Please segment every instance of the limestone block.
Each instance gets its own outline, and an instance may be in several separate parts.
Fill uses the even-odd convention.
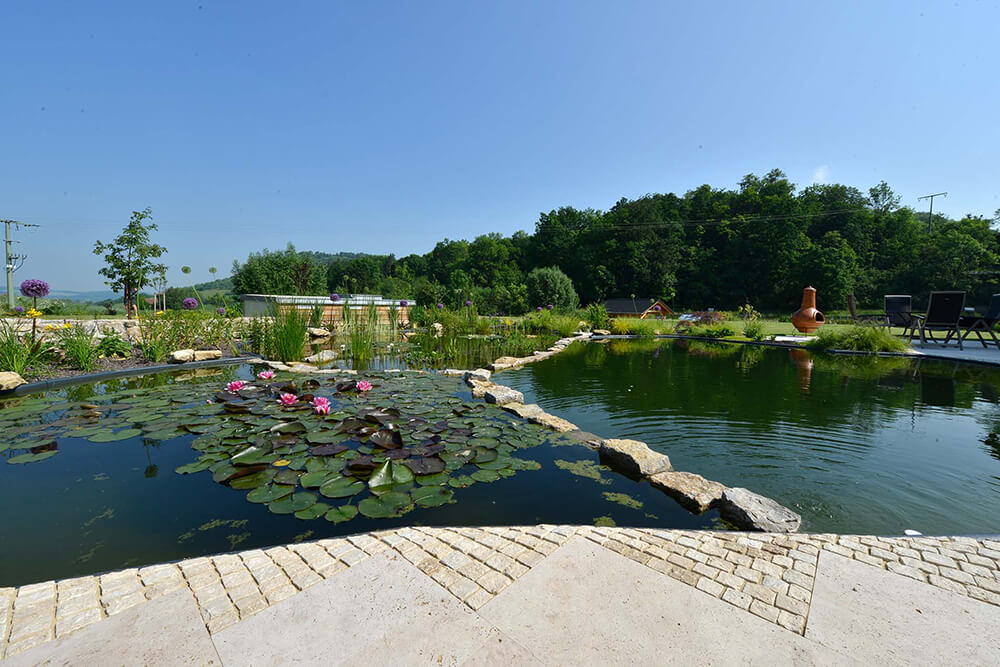
[[[182,349],[170,353],[168,360],[169,363],[185,363],[193,361],[195,358],[195,351],[191,349]]]
[[[726,489],[724,485],[707,479],[697,474],[686,472],[663,472],[652,476],[650,480],[651,484],[676,500],[691,511],[702,513],[721,500],[722,496]]]
[[[718,506],[722,517],[743,529],[768,532],[797,532],[801,524],[801,518],[798,514],[770,499],[743,488],[727,488]]]
[[[655,452],[644,443],[638,441],[625,439],[606,439],[602,443],[599,450],[601,457],[607,461],[612,467],[628,474],[641,477],[649,477],[658,473],[673,470],[669,458],[665,455]]]

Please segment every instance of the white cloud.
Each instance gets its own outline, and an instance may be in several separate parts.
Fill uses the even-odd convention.
[[[812,174],[812,184],[823,184],[829,182],[830,174],[831,171],[829,165],[824,164],[815,169]]]

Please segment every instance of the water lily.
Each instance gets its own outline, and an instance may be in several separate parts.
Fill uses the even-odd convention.
[[[244,382],[239,380],[228,382],[227,387],[227,391],[231,393],[236,393],[246,386]]]
[[[332,407],[328,398],[316,396],[311,403],[316,414],[321,415],[328,415]]]
[[[274,378],[275,374],[274,370],[264,370],[257,373],[257,377],[262,380],[270,380]]]
[[[372,389],[372,384],[367,381],[362,380],[357,382],[357,391],[362,392],[368,391]]]
[[[294,405],[298,402],[298,398],[296,395],[289,393],[282,393],[278,399],[282,406],[289,407]]]

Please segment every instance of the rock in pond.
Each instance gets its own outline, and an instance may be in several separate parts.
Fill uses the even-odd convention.
[[[487,403],[499,405],[505,405],[511,403],[523,403],[524,397],[522,393],[513,389],[500,385],[495,385],[484,393],[484,398]]]
[[[338,359],[338,354],[331,350],[322,350],[312,355],[305,358],[305,361],[309,363],[325,363]]]
[[[327,338],[331,336],[330,332],[326,329],[318,327],[310,327],[306,329],[310,337],[315,338]]]
[[[592,331],[594,335],[611,335],[611,331],[606,329],[596,329]]]
[[[797,532],[801,524],[801,518],[798,514],[770,499],[743,488],[727,488],[718,505],[722,517],[745,530],[786,533]]]
[[[0,372],[0,391],[10,391],[22,385],[26,384],[26,382],[18,373],[12,372]]]
[[[726,487],[720,483],[712,481],[694,473],[673,471],[675,472],[662,472],[652,476],[649,480],[651,484],[676,500],[683,506],[692,511],[702,513],[721,500]]]
[[[602,442],[599,451],[601,458],[606,460],[610,466],[632,476],[643,477],[650,477],[658,473],[673,470],[668,456],[652,451],[645,443],[639,441],[624,439],[607,439]]]
[[[221,350],[198,350],[194,352],[194,361],[199,361],[216,360],[222,358],[222,354]]]
[[[195,358],[195,351],[192,349],[184,349],[171,352],[168,359],[168,363],[185,363],[193,361]]]
[[[563,433],[580,430],[576,425],[562,418],[543,412],[539,415],[533,415],[528,418],[529,422],[540,425],[555,431]]]
[[[515,402],[504,405],[503,409],[508,412],[515,414],[526,419],[546,414],[537,404],[524,404],[520,402]]]
[[[463,379],[466,383],[471,385],[473,381],[478,381],[489,382],[491,378],[491,371],[481,368],[470,371],[463,371]]]

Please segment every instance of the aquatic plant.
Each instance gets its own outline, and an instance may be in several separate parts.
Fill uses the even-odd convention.
[[[370,382],[363,380],[356,382],[356,387],[357,391],[362,392],[370,391],[372,389],[372,385]]]
[[[283,393],[279,396],[278,401],[282,406],[289,407],[294,406],[299,400],[295,394],[291,393]]]
[[[317,396],[312,400],[311,404],[313,407],[315,413],[319,415],[330,415],[331,405],[329,399],[321,396]]]
[[[228,383],[226,387],[226,390],[231,393],[237,393],[247,385],[243,381],[239,380],[235,380]]]
[[[857,325],[835,330],[821,329],[818,336],[807,343],[807,348],[819,350],[829,350],[833,349],[868,352],[904,352],[909,348],[904,342],[881,327]]]
[[[16,326],[0,319],[0,370],[15,372],[23,376],[28,368],[36,366],[48,357],[52,348],[51,344],[41,338],[33,339],[20,335]]]
[[[257,377],[262,380],[270,380],[274,378],[275,372],[271,370],[263,370],[257,373]]]

